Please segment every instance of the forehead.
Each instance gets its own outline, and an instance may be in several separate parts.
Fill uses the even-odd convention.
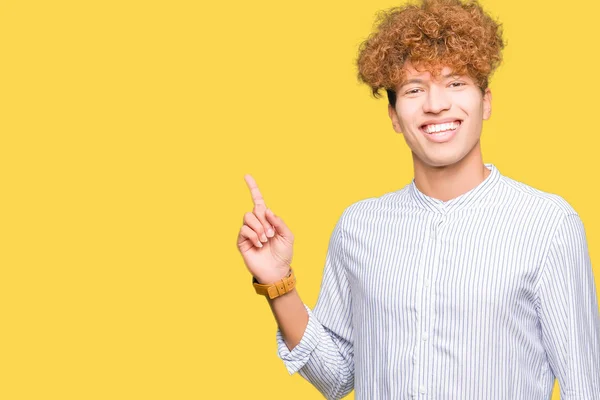
[[[450,78],[456,79],[460,77],[470,83],[476,83],[475,79],[470,75],[466,69],[458,70],[446,64],[430,65],[414,64],[407,60],[403,65],[401,71],[401,76],[400,81],[393,86],[397,92],[407,85],[414,84],[428,84],[431,82],[443,82]],[[436,71],[438,75],[436,77]]]

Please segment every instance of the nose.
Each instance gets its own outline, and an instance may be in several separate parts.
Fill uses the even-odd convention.
[[[424,112],[429,113],[433,113],[437,114],[441,112],[450,108],[451,104],[449,98],[445,92],[443,88],[440,88],[436,85],[431,85],[430,89],[427,94],[423,107]]]

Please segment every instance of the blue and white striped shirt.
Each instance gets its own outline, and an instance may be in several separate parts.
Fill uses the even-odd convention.
[[[356,202],[345,209],[332,232],[327,253],[320,292],[314,311],[305,305],[309,315],[308,325],[300,342],[290,353],[278,328],[277,333],[278,354],[291,374],[298,372],[329,399],[339,399],[355,389],[355,399],[423,399],[548,400],[557,377],[563,400],[600,399],[600,319],[596,290],[583,223],[573,207],[559,195],[543,192],[501,174],[493,164],[484,164],[492,172],[477,187],[446,202],[424,195],[412,182],[400,190]]]

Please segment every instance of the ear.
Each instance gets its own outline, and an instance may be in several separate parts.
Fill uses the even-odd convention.
[[[489,87],[485,90],[483,98],[483,117],[484,121],[489,119],[491,115],[491,111],[492,95],[490,88]]]
[[[392,122],[393,128],[397,133],[402,133],[399,122],[397,114],[395,108],[389,104],[388,105],[388,114]]]

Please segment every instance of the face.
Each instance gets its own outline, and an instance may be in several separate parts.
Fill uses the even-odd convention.
[[[432,80],[430,72],[418,72],[411,64],[407,64],[407,83],[395,88],[397,96],[395,107],[389,106],[389,114],[395,131],[403,134],[405,141],[412,151],[415,163],[423,166],[440,167],[456,164],[468,156],[480,156],[480,137],[484,120],[489,119],[491,112],[491,92],[488,87],[482,95],[481,90],[468,75],[461,76],[453,75],[450,67],[444,67],[438,80]]]

